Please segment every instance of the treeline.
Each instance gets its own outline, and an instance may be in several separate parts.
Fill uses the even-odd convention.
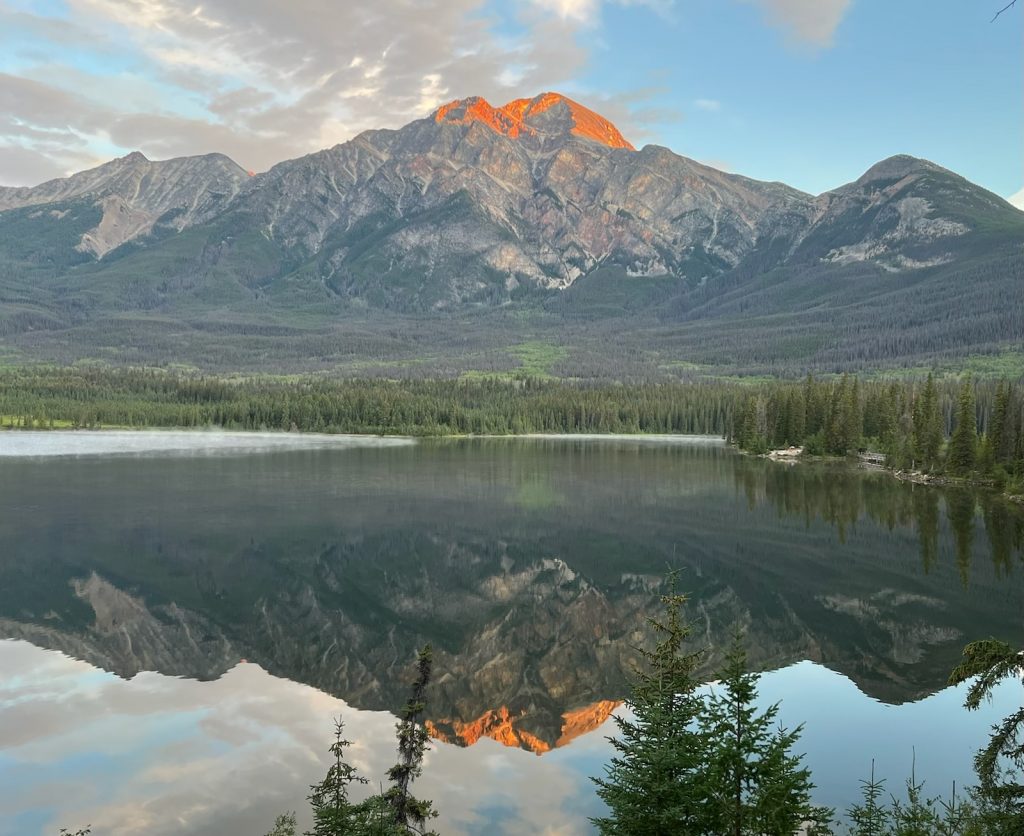
[[[802,445],[807,453],[840,456],[863,450],[879,451],[892,468],[962,476],[979,476],[1013,486],[1024,480],[1024,387],[1005,381],[944,380],[908,381],[862,380],[856,377],[752,384],[716,381],[686,383],[588,384],[530,378],[508,379],[427,380],[229,379],[154,370],[69,368],[19,368],[0,372],[0,426],[11,428],[175,427],[419,435],[557,433],[680,433],[725,435],[743,449],[756,452],[789,445]]]
[[[536,379],[420,380],[280,380],[261,378],[236,381],[147,370],[50,368],[0,371],[0,423],[7,427],[25,428],[122,426],[127,427],[215,427],[229,429],[427,435],[458,434],[579,433],[662,433],[725,434],[736,397],[736,386],[718,383],[699,384],[581,385]]]
[[[890,467],[927,473],[990,479],[1000,486],[1019,486],[1024,476],[1024,389],[1007,381],[978,383],[969,377],[962,380],[937,382],[931,374],[924,382],[864,382],[846,375],[834,381],[819,381],[810,376],[800,384],[779,383],[747,395],[735,411],[728,435],[741,449],[757,452],[790,445],[803,446],[807,454],[841,456],[872,450],[881,453]]]

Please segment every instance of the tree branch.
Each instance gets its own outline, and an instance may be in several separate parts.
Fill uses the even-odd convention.
[[[1010,0],[1005,6],[998,10],[990,22],[994,22],[999,16],[1008,10],[1016,4],[1017,0]]]

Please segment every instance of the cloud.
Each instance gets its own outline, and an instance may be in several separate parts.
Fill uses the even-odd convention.
[[[598,0],[533,0],[534,4],[540,8],[553,13],[564,19],[571,19],[583,22],[593,22],[600,5]]]
[[[320,0],[207,0],[201,5],[180,0],[67,0],[65,13],[59,18],[13,10],[0,3],[0,54],[6,55],[0,90],[0,183],[25,184],[74,169],[82,159],[108,158],[137,148],[153,158],[221,151],[248,168],[262,170],[280,161],[341,142],[368,128],[398,127],[457,97],[480,94],[498,103],[553,88],[592,101],[574,82],[589,61],[589,48],[579,35],[599,19],[601,3],[642,4],[658,12],[669,7],[666,0],[528,0],[515,7],[515,19],[503,18],[484,0],[378,0],[374,3],[324,3]],[[625,107],[625,130],[645,117],[630,118],[631,107]]]
[[[1013,195],[1007,198],[1010,203],[1019,209],[1024,210],[1024,188],[1023,188]]]
[[[699,98],[693,101],[693,106],[697,109],[712,112],[716,112],[721,110],[722,106],[720,101],[713,99]]]
[[[851,4],[853,0],[742,0],[762,9],[771,23],[789,30],[797,39],[819,47],[826,47],[832,44],[835,32]]]
[[[564,20],[570,20],[589,25],[596,24],[600,16],[602,0],[530,0],[531,4],[535,7],[558,16]],[[606,0],[620,6],[643,6],[648,8],[663,17],[671,17],[674,5],[674,0]]]

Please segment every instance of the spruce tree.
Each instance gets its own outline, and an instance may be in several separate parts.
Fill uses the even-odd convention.
[[[334,758],[324,779],[317,784],[311,786],[308,798],[313,814],[314,826],[307,836],[347,836],[361,833],[358,823],[359,813],[356,807],[349,802],[348,789],[354,784],[366,784],[367,780],[357,775],[356,769],[344,760],[344,751],[352,743],[343,737],[344,725],[340,718],[335,721],[335,739],[329,750]],[[281,825],[280,817],[275,827]]]
[[[1010,407],[1010,397],[1011,393],[1009,385],[1006,381],[1000,381],[996,393],[992,416],[987,434],[994,465],[1001,466],[1007,464],[1011,458],[1012,450],[1012,441]]]
[[[994,727],[988,744],[976,754],[974,765],[979,782],[975,795],[983,816],[988,820],[989,833],[1024,833],[1024,721],[1024,708],[1020,708]],[[951,673],[949,681],[952,686],[973,679],[964,704],[970,710],[977,710],[983,701],[990,699],[995,687],[1005,679],[1011,678],[1019,681],[1019,672],[1024,662],[1024,652],[1004,642],[990,639],[973,642],[963,650],[964,661]]]
[[[758,675],[748,670],[742,634],[737,631],[719,677],[721,684],[709,699],[699,725],[709,742],[706,785],[709,789],[708,809],[709,820],[703,832],[735,836],[754,834],[793,834],[806,822],[827,817],[810,807],[810,794],[813,787],[809,770],[801,764],[802,757],[792,751],[800,736],[800,728],[788,731],[777,727],[778,703],[761,712],[756,707]]]
[[[883,794],[884,780],[875,778],[875,766],[872,760],[870,779],[861,780],[861,788],[862,802],[851,806],[846,812],[851,825],[851,836],[888,836],[889,811],[882,798]]]
[[[969,376],[961,386],[958,402],[956,427],[950,440],[947,462],[950,470],[955,474],[966,475],[974,469],[977,455],[977,431],[973,385]]]
[[[387,773],[393,785],[384,796],[390,806],[394,823],[398,826],[399,832],[426,834],[425,824],[428,820],[437,816],[430,801],[423,801],[412,796],[410,790],[411,783],[421,775],[423,758],[427,748],[428,734],[421,721],[425,705],[425,693],[432,669],[432,649],[428,644],[418,654],[416,678],[412,686],[412,691],[396,729],[398,740],[399,761]]]
[[[610,740],[615,751],[604,778],[594,778],[599,796],[609,807],[608,815],[592,820],[600,833],[621,836],[660,836],[671,833],[704,833],[707,812],[705,779],[708,748],[707,734],[697,726],[702,704],[694,673],[703,654],[682,649],[691,631],[681,615],[685,597],[676,593],[676,574],[669,575],[666,593],[660,598],[666,610],[665,620],[648,619],[658,639],[655,649],[641,651],[645,669],[637,670],[627,705],[630,714],[615,717],[618,735]]]
[[[941,413],[939,406],[938,394],[933,374],[929,373],[923,392],[914,400],[913,415],[913,437],[914,457],[918,467],[929,469],[934,468],[938,462],[944,435]]]

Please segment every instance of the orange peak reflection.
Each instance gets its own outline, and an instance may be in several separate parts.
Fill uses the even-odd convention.
[[[481,97],[473,97],[454,101],[440,107],[434,114],[435,121],[462,124],[481,122],[496,132],[514,138],[537,135],[537,129],[530,124],[530,120],[557,105],[566,105],[572,122],[571,133],[614,148],[636,149],[609,120],[561,94],[548,92],[529,99],[517,99],[499,108],[494,107]]]
[[[426,721],[426,728],[431,737],[446,743],[462,746],[471,746],[483,737],[488,737],[508,747],[525,749],[539,755],[567,744],[578,737],[596,729],[604,723],[621,702],[605,700],[562,714],[561,736],[553,740],[546,740],[520,727],[526,712],[514,715],[504,706],[487,712],[473,721],[450,720]]]

